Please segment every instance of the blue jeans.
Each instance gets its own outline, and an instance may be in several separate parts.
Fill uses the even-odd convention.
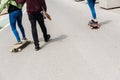
[[[87,0],[88,2],[89,7],[91,11],[93,19],[96,19],[96,16],[95,5],[96,0]]]
[[[25,34],[24,27],[23,29],[22,22],[22,11],[21,10],[17,10],[15,11],[14,11],[10,13],[9,14],[9,19],[11,27],[12,30],[18,42],[22,41],[21,40],[18,32],[16,29],[16,21],[17,23],[19,28],[22,34],[22,37],[25,38],[26,37]]]

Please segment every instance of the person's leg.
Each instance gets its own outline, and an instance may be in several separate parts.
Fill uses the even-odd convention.
[[[89,24],[92,28],[95,27],[93,28],[98,28],[98,23],[96,15],[95,6],[96,0],[88,0],[88,4],[91,12],[92,14],[92,18],[90,22],[89,20],[88,26]]]
[[[22,34],[23,39],[25,39],[26,38],[24,29],[22,23],[22,11],[21,10],[17,10],[17,15],[18,13],[17,18],[18,27],[19,27]]]
[[[88,4],[91,12],[92,14],[93,19],[94,19],[98,18],[96,17],[95,4],[96,0],[88,0]]]
[[[18,42],[21,42],[18,32],[16,29],[16,12],[15,11],[10,13],[9,14],[9,19],[11,27],[12,30]]]
[[[39,49],[40,48],[39,45],[38,35],[36,25],[36,21],[35,14],[28,14],[29,20],[31,24],[32,36],[34,41],[35,49]]]
[[[36,17],[40,26],[43,33],[44,38],[46,42],[50,39],[50,35],[48,33],[47,35],[47,30],[45,25],[43,16],[40,12],[40,14],[37,14]]]

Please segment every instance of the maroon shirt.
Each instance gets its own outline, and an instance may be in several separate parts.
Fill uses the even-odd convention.
[[[24,4],[26,1],[27,6],[27,10],[28,14],[36,13],[40,13],[41,10],[42,12],[43,8],[46,12],[47,8],[46,5],[45,0],[17,0],[15,1],[21,4]]]

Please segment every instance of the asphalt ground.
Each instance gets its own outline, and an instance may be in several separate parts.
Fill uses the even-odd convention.
[[[48,7],[48,12],[51,16],[52,17],[52,21],[50,21],[46,19],[45,22],[47,28],[49,33],[51,34],[51,40],[47,43],[45,43],[40,29],[38,23],[37,25],[41,49],[39,51],[35,51],[34,48],[34,44],[32,43],[20,52],[16,53],[11,53],[10,50],[12,47],[15,42],[16,44],[16,40],[10,28],[9,24],[8,23],[7,27],[0,31],[0,80],[120,80],[120,14],[109,10],[100,9],[99,7],[96,8],[97,12],[98,19],[101,26],[100,29],[95,30],[91,30],[89,26],[88,27],[88,22],[91,18],[90,12],[88,7],[86,4],[82,3],[75,2],[72,0],[46,0]],[[27,15],[25,11],[23,18],[23,23],[27,37],[28,39],[32,41],[31,30],[30,24]]]

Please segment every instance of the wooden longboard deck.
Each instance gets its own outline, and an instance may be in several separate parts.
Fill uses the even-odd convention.
[[[11,48],[11,52],[19,52],[23,49],[29,44],[32,42],[30,41],[24,41],[26,40],[22,41],[22,43],[18,45],[14,45],[12,49]]]
[[[50,15],[44,11],[41,12],[45,20],[46,18],[49,19],[51,21],[52,20]]]

